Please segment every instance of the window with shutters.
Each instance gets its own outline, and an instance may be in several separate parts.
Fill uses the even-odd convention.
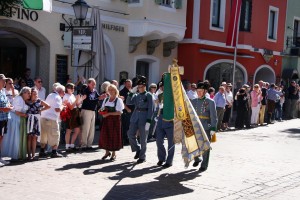
[[[252,9],[252,0],[243,0],[242,3],[241,13],[240,20],[240,31],[245,31],[250,32],[251,30],[251,25]]]

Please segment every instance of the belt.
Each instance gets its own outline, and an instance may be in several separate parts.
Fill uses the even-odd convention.
[[[211,118],[207,116],[200,116],[202,115],[198,116],[200,120],[201,119],[205,119],[209,120]]]
[[[137,111],[148,111],[148,108],[136,108]]]

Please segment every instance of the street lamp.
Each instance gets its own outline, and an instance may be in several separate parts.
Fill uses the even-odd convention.
[[[76,19],[80,21],[80,26],[82,26],[82,21],[86,19],[87,12],[90,7],[84,0],[78,0],[72,5],[75,15]]]

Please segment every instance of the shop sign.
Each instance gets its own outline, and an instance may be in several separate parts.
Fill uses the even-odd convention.
[[[93,29],[91,28],[87,28],[81,27],[83,28],[74,28],[73,31],[73,50],[76,49],[78,49],[91,50],[91,46],[92,40]]]
[[[125,29],[124,26],[115,25],[106,23],[102,23],[102,28],[109,30],[112,30],[118,32],[124,32]]]
[[[6,11],[8,12],[8,16],[12,18],[12,17],[16,17],[18,19],[32,21],[37,21],[39,17],[37,12],[33,10],[24,9],[19,7],[9,7]],[[0,11],[0,12],[4,12],[2,11]]]

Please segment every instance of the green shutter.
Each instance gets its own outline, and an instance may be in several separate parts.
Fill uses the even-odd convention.
[[[175,2],[175,8],[177,9],[181,9],[182,7],[182,0],[175,0],[174,4]]]
[[[162,0],[155,0],[155,3],[161,5],[162,4]]]

